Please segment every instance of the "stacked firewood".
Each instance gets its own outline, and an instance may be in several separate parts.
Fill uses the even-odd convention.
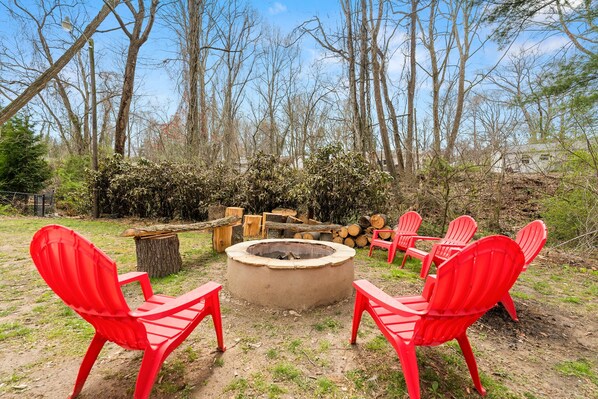
[[[301,217],[297,217],[289,212],[283,212],[275,210],[271,213],[264,213],[262,225],[263,227],[262,236],[269,238],[290,238],[329,241],[346,245],[352,248],[356,247],[359,248],[367,247],[371,242],[374,229],[390,230],[391,228],[387,223],[387,216],[383,214],[376,214],[369,216],[362,216],[356,223],[345,226],[333,224],[324,224],[318,221]],[[391,240],[395,234],[390,232],[384,232],[379,234],[379,239]]]
[[[388,230],[392,229],[387,223],[387,216],[383,214],[375,214],[370,216],[361,216],[356,223],[345,226],[339,230],[337,235],[333,237],[333,242],[341,243],[350,247],[362,248],[368,246],[371,242],[374,230],[379,230],[381,229]],[[393,238],[394,233],[388,232],[379,233],[379,239],[389,240]]]

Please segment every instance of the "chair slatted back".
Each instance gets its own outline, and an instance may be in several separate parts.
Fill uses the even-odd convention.
[[[471,216],[463,215],[451,221],[444,237],[439,243],[449,244],[466,245],[472,238],[478,229],[477,223]],[[445,259],[449,257],[453,252],[451,247],[441,247],[436,251],[436,256]]]
[[[515,239],[523,251],[525,259],[525,264],[523,270],[526,270],[528,265],[531,263],[545,245],[547,238],[547,229],[544,223],[539,220],[535,220],[527,225],[518,232]]]
[[[401,216],[395,229],[396,233],[401,234],[416,234],[422,222],[422,218],[417,212],[413,211],[409,211],[402,215]]]
[[[122,293],[118,280],[116,263],[86,239],[70,229],[57,225],[50,225],[41,229],[34,235],[30,248],[32,258],[41,276],[52,290],[69,306],[88,322],[107,339],[127,348],[134,349],[144,349],[148,344],[145,326],[129,315],[130,309]]]
[[[525,257],[516,242],[505,236],[490,236],[474,242],[444,262],[438,269],[436,284],[429,302],[428,311],[416,324],[414,339],[416,345],[436,345],[453,339],[462,334],[472,324],[488,310],[496,304],[515,282],[523,267]]]

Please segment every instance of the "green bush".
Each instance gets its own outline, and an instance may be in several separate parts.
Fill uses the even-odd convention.
[[[248,169],[242,177],[241,194],[243,201],[242,205],[246,210],[246,212],[255,213],[268,212],[277,207],[282,207],[296,209],[300,207],[305,197],[305,188],[302,182],[302,177],[301,172],[294,169],[288,165],[280,162],[275,156],[262,153],[259,153],[252,158],[249,164]]]
[[[57,165],[56,170],[57,183],[55,193],[57,205],[60,209],[70,215],[85,214],[89,212],[90,206],[90,194],[87,186],[89,159],[89,157],[79,156],[69,156],[64,161]]]
[[[306,184],[309,195],[308,206],[316,219],[338,223],[347,223],[355,220],[361,215],[386,211],[391,178],[389,174],[373,168],[362,155],[349,151],[344,151],[340,145],[329,145],[316,152],[306,163]]]

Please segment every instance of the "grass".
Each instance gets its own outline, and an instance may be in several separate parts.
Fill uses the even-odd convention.
[[[169,356],[159,375],[153,392],[158,396],[177,398],[200,397],[209,390],[216,397],[253,398],[322,398],[405,397],[407,392],[400,363],[394,351],[367,314],[363,317],[358,336],[358,345],[348,345],[351,324],[352,300],[302,313],[299,318],[285,317],[282,313],[250,306],[229,296],[225,289],[220,293],[227,351],[222,354],[217,352],[211,317],[206,318],[181,346]],[[134,222],[102,220],[15,218],[0,218],[0,241],[10,250],[0,252],[0,353],[15,357],[36,347],[35,360],[21,359],[0,375],[0,396],[16,392],[15,386],[33,386],[53,365],[78,364],[93,334],[93,328],[62,303],[37,275],[28,255],[28,243],[34,232],[49,222],[65,225],[79,231],[117,262],[119,273],[136,270],[134,240],[119,237],[120,233]],[[589,270],[581,272],[575,267],[543,269],[532,265],[510,293],[517,300],[524,300],[530,306],[540,303],[564,308],[576,314],[587,315],[598,309],[598,275]],[[185,233],[179,235],[183,267],[179,273],[151,281],[155,292],[176,295],[189,291],[209,280],[225,282],[226,256],[211,251],[209,234]],[[470,376],[458,345],[451,344],[430,348],[417,348],[422,395],[429,398],[449,397],[459,399],[475,396]],[[386,261],[387,252],[376,250],[370,258],[365,250],[357,250],[355,278],[366,278],[393,295],[409,295],[420,292],[423,281],[418,277],[422,262],[412,259],[400,270],[400,254],[391,266]],[[534,398],[543,396],[527,385],[526,374],[518,380],[520,373],[516,369],[505,371],[489,362],[496,354],[495,349],[488,351],[483,347],[500,339],[490,331],[472,331],[474,349],[479,360],[483,383],[488,390],[488,398]],[[120,351],[113,345],[99,356],[101,360],[92,371],[106,377],[104,387],[126,385],[115,395],[131,394],[142,354]],[[576,378],[596,384],[596,364],[567,353],[574,360],[558,358],[537,362],[539,368],[550,369],[545,378],[551,383]],[[126,300],[137,300],[141,291],[136,283],[124,289]],[[75,376],[74,372],[64,375],[65,382],[56,383],[68,390]],[[577,397],[598,392],[598,389],[576,392]]]

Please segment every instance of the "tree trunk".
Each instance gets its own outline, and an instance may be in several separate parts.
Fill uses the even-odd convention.
[[[179,272],[182,266],[182,259],[179,252],[179,237],[175,234],[167,236],[143,238],[135,237],[137,260],[137,270],[148,273],[149,277],[162,277]]]
[[[137,41],[131,41],[127,56],[125,71],[123,79],[123,85],[119,109],[114,132],[115,142],[114,152],[123,156],[125,155],[125,145],[127,137],[127,127],[129,119],[129,112],[133,95],[137,59],[141,44],[138,44]]]
[[[410,176],[415,170],[413,151],[414,125],[415,101],[416,69],[417,67],[416,58],[416,44],[417,39],[416,34],[417,10],[418,4],[418,0],[412,0],[411,3],[410,28],[410,66],[408,88],[408,100],[407,133],[406,141],[405,145],[406,149],[406,161],[405,170]]]
[[[78,52],[92,36],[103,21],[118,4],[120,0],[106,0],[104,5],[96,17],[87,26],[84,30],[81,35],[65,53],[33,82],[29,85],[25,91],[4,108],[0,109],[0,125],[2,125],[12,117],[34,97],[42,91],[51,79],[55,78],[58,74]]]

